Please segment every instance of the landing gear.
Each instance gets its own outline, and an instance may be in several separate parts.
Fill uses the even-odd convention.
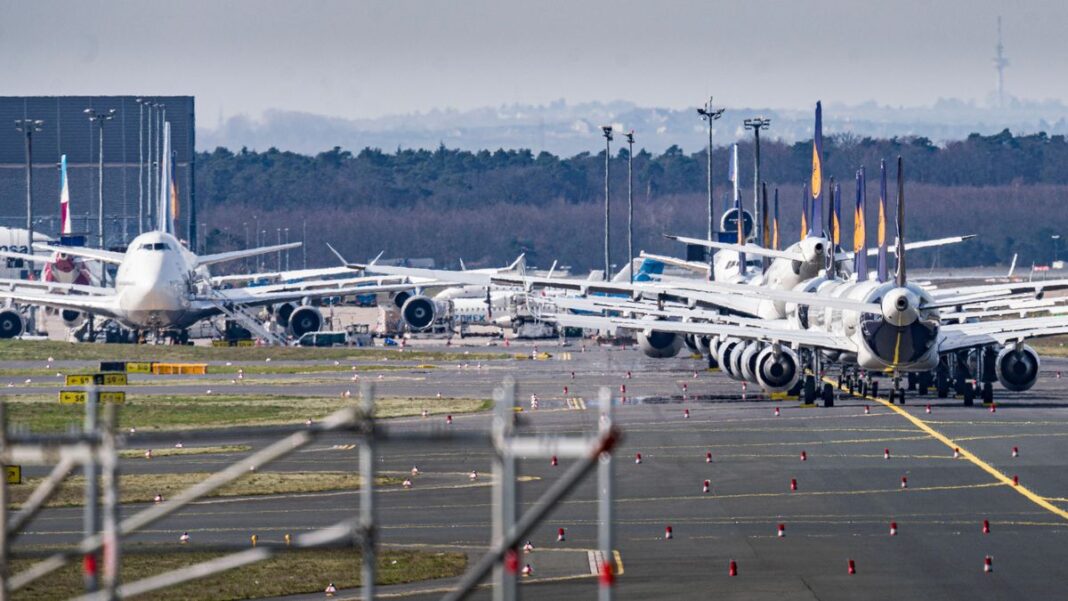
[[[874,380],[870,382],[870,393],[872,397],[878,397],[878,382]]]
[[[982,386],[982,402],[985,404],[993,404],[993,397],[992,382],[984,382]]]
[[[811,375],[806,375],[804,379],[803,392],[803,403],[807,405],[815,404],[816,398],[816,384],[815,377]]]
[[[942,357],[936,369],[935,378],[936,392],[938,398],[947,398],[949,395],[949,369],[947,357]]]
[[[833,385],[829,383],[824,383],[822,389],[822,393],[821,395],[824,407],[834,407],[834,395],[835,393]]]
[[[918,374],[917,391],[918,395],[925,396],[929,393],[929,388],[932,383],[932,376],[930,372],[925,372]]]
[[[912,391],[916,391],[918,386],[918,374],[914,372],[908,372],[906,375],[907,386],[907,390]]]
[[[971,383],[966,382],[964,385],[963,396],[963,402],[964,406],[973,406],[974,402],[975,393],[975,389]]]

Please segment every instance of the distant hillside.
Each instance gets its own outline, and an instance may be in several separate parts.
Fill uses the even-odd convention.
[[[311,156],[273,150],[262,152],[218,150],[198,155],[197,192],[212,251],[243,245],[246,226],[254,229],[253,215],[273,242],[277,228],[290,227],[290,238],[299,238],[303,222],[309,227],[309,264],[332,262],[323,242],[329,241],[353,258],[368,258],[385,249],[388,256],[430,256],[448,264],[462,258],[470,265],[503,263],[525,250],[535,263],[546,266],[555,258],[583,269],[600,263],[604,155],[581,154],[568,158],[526,150],[469,152],[439,147],[436,151],[406,150],[392,153],[368,148],[355,154],[338,148]],[[940,147],[923,138],[876,140],[843,135],[826,139],[825,175],[842,179],[845,229],[851,233],[855,170],[863,164],[868,173],[869,233],[874,238],[879,159],[904,156],[908,182],[908,235],[913,238],[977,232],[981,240],[916,258],[946,266],[1006,263],[1019,251],[1021,265],[1049,262],[1053,249],[1050,235],[1068,231],[1068,145],[1063,135],[1014,136],[1007,131],[993,136],[975,136]],[[682,250],[662,239],[661,233],[703,234],[706,153],[687,153],[674,147],[661,154],[635,153],[634,186],[637,249],[676,252]],[[795,240],[802,185],[809,177],[811,142],[762,144],[763,175],[771,188],[779,188],[785,240]],[[612,157],[614,255],[622,262],[625,246],[626,150]],[[717,206],[721,208],[728,189],[726,148],[717,148],[713,156]],[[751,203],[751,145],[741,148],[744,201]]]

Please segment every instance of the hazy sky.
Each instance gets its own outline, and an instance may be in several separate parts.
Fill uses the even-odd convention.
[[[1006,52],[1012,63],[1006,73],[1006,91],[1023,98],[1068,100],[1068,35],[1068,1],[1054,0],[1023,2],[989,0],[787,1],[734,0],[630,1],[479,0],[475,1],[234,1],[208,0],[96,2],[2,1],[4,18],[0,24],[0,61],[5,94],[195,94],[200,125],[212,126],[220,115],[260,115],[265,109],[280,108],[347,117],[367,117],[448,107],[468,108],[514,102],[541,103],[564,97],[569,101],[626,99],[647,106],[679,107],[697,104],[710,93],[731,106],[790,108],[810,107],[816,101],[857,103],[872,99],[889,105],[926,105],[943,96],[984,101],[994,88],[995,17],[1002,14]]]

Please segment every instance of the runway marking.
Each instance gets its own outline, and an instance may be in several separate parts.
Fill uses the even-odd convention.
[[[1014,485],[1012,478],[992,466],[945,435],[934,429],[923,420],[882,398],[868,396],[864,397],[879,403],[892,410],[912,423],[918,428],[944,444],[951,449],[959,449],[961,456],[992,476],[997,480],[1036,504],[1068,521],[1068,511],[1054,505],[1032,491],[1022,484]],[[824,377],[824,381],[837,386],[837,382],[830,378]]]

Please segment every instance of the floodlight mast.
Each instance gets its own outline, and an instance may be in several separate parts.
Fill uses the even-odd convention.
[[[744,120],[744,125],[745,129],[751,129],[754,133],[754,158],[755,162],[754,173],[754,224],[757,229],[756,234],[756,240],[760,243],[763,239],[760,190],[760,130],[769,128],[771,121],[763,116]]]
[[[605,170],[605,194],[604,217],[604,272],[603,277],[604,281],[609,281],[610,277],[610,186],[610,144],[613,139],[613,126],[603,126],[601,127],[606,143]]]
[[[721,118],[726,108],[713,109],[713,97],[711,96],[703,108],[697,108],[697,112],[701,118],[708,122],[707,173],[707,239],[712,240],[715,234],[715,221],[713,193],[712,159],[713,145],[713,122]],[[712,248],[707,250],[708,254],[709,280],[714,280],[714,257]]]

